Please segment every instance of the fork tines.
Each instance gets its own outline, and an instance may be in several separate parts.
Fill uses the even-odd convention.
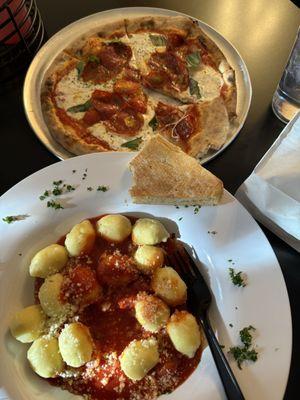
[[[184,246],[182,246],[170,254],[168,254],[166,258],[168,263],[175,268],[182,277],[190,282],[200,278],[201,279],[202,277],[193,259],[187,251]]]

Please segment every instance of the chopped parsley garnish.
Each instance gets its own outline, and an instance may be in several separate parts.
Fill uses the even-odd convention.
[[[233,260],[231,259],[226,260],[231,263]]]
[[[52,190],[52,194],[55,196],[58,196],[62,194],[63,192],[63,190],[61,188],[57,187],[56,187]]]
[[[232,323],[231,323],[229,323],[229,327],[231,327],[232,329],[233,325]]]
[[[47,190],[45,190],[45,191],[39,198],[41,201],[45,199],[45,198],[50,196],[50,192]]]
[[[180,221],[184,218],[182,217],[181,217],[177,220]]]
[[[94,189],[91,187],[87,187],[88,192],[89,191],[92,191]]]
[[[50,208],[54,208],[55,210],[59,209],[63,209],[64,207],[58,202],[56,202],[53,200],[47,202],[47,207]]]
[[[85,65],[83,61],[79,61],[76,66],[77,71],[78,75],[78,80],[81,76]]]
[[[201,206],[195,206],[194,210],[194,214],[198,214],[200,210]]]
[[[199,51],[198,51],[191,53],[186,56],[186,58],[188,66],[189,67],[191,68],[199,66],[199,65],[201,61],[201,57]]]
[[[217,233],[217,231],[213,231],[215,230],[211,231],[207,231],[208,234],[216,235]]]
[[[3,221],[9,224],[13,222],[18,220],[19,219],[15,216],[7,216],[1,219],[3,220]]]
[[[44,195],[39,196],[39,199],[42,201],[46,199],[48,197],[52,195],[55,196],[59,196],[65,194],[63,193],[74,191],[76,188],[73,186],[69,184],[63,184],[63,181],[61,180],[57,180],[59,181],[53,181],[52,183],[54,187],[52,190],[47,190],[42,194]]]
[[[2,217],[2,221],[7,223],[10,224],[16,221],[20,221],[25,219],[30,216],[27,214],[23,215],[21,215],[7,216],[3,218]]]
[[[253,348],[250,348],[252,344],[252,336],[250,332],[251,330],[255,330],[255,329],[252,325],[248,325],[250,326],[244,328],[239,332],[240,336],[240,339],[243,344],[243,346],[235,346],[230,348],[229,353],[231,353],[237,362],[239,369],[242,369],[241,366],[244,361],[248,361],[249,360],[254,362],[257,361],[258,355],[257,351]]]
[[[234,269],[230,267],[229,270],[229,275],[233,284],[236,286],[243,287],[247,286],[246,285],[242,276],[242,271],[237,272],[236,273]]]
[[[121,145],[121,147],[126,147],[132,150],[138,150],[140,143],[141,145],[142,139],[143,138],[137,138],[135,139],[134,139],[130,141],[126,142]]]
[[[166,46],[167,42],[166,38],[164,36],[160,35],[156,35],[150,34],[149,37],[151,41],[154,46]]]
[[[71,185],[66,185],[66,188],[67,192],[70,192],[75,190],[75,187]]]
[[[201,97],[201,95],[198,83],[197,81],[190,77],[189,80],[189,86],[190,94],[193,95],[195,95],[199,100]]]
[[[229,352],[233,355],[234,358],[237,362],[239,369],[243,369],[242,368],[241,366],[244,361],[248,361],[248,360],[253,362],[257,361],[258,355],[257,351],[253,349],[250,350],[245,347],[246,346],[242,347],[237,346],[235,347],[231,347]]]
[[[59,186],[64,182],[61,180],[57,180],[59,181],[53,181],[53,186]]]
[[[109,187],[107,186],[101,185],[103,186],[99,186],[97,187],[97,191],[100,191],[105,192],[109,190]]]
[[[67,109],[67,111],[73,113],[84,112],[88,110],[92,105],[91,100],[89,100],[85,102],[86,103],[76,105],[71,107]]]
[[[158,127],[158,122],[156,117],[155,114],[151,120],[150,120],[148,124],[152,129],[154,132]]]
[[[100,62],[99,58],[95,55],[89,55],[88,60],[89,62],[93,62],[99,64]]]
[[[243,328],[240,332],[240,337],[241,341],[245,346],[249,347],[252,343],[252,336],[250,332],[251,330],[255,331],[256,330],[252,325],[248,325],[250,326]]]

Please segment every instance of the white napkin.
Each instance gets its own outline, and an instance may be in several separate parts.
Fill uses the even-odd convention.
[[[242,203],[255,218],[300,253],[300,111],[298,114],[291,120],[271,147],[257,165],[252,173],[239,188],[234,196]]]

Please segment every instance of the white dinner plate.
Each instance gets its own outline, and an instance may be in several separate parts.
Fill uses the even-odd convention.
[[[239,330],[248,325],[255,326],[254,341],[259,354],[257,362],[245,364],[242,370],[238,369],[234,360],[229,357],[230,363],[247,400],[282,400],[287,381],[290,363],[292,338],[291,319],[288,296],[280,267],[268,242],[257,224],[242,206],[226,191],[220,205],[213,207],[203,207],[197,212],[194,207],[157,206],[132,204],[128,191],[131,184],[131,175],[127,166],[132,154],[99,153],[77,157],[54,164],[30,176],[5,193],[0,200],[0,265],[0,345],[1,351],[0,388],[0,398],[14,400],[50,400],[71,399],[75,397],[67,392],[49,385],[31,370],[26,359],[27,345],[19,343],[12,338],[8,330],[9,320],[14,312],[33,303],[33,279],[29,277],[28,268],[31,257],[41,248],[56,241],[76,223],[85,218],[107,213],[131,213],[135,215],[145,214],[160,218],[170,231],[179,231],[183,241],[194,248],[202,263],[202,268],[214,296],[214,302],[210,311],[211,321],[220,341],[227,348],[239,344]],[[200,400],[213,400],[226,399],[209,349],[205,348],[200,364],[188,380],[172,393],[162,397],[169,400]],[[51,188],[53,180],[63,179],[65,183],[74,185],[76,190],[59,198],[65,209],[57,210],[46,207],[46,200],[42,201],[38,198],[45,190]],[[232,285],[227,268],[233,265],[234,269],[244,271],[247,276],[247,285],[244,289]],[[8,224],[1,220],[8,215],[23,215],[25,219]],[[105,193],[95,190],[100,185],[106,185],[111,188]]]
[[[41,88],[47,72],[55,59],[65,48],[78,38],[87,33],[92,34],[98,30],[100,25],[119,19],[153,15],[174,16],[182,15],[188,17],[188,15],[174,11],[159,8],[141,7],[132,7],[109,10],[97,13],[81,19],[67,26],[58,32],[42,47],[33,60],[28,70],[24,84],[23,97],[24,106],[27,119],[36,135],[47,148],[60,159],[67,159],[74,156],[53,139],[44,120],[41,108]],[[196,20],[201,28],[218,46],[223,52],[231,65],[235,71],[237,86],[237,117],[225,143],[220,150],[210,152],[200,160],[203,164],[213,158],[222,151],[233,141],[240,131],[243,126],[249,110],[252,96],[252,90],[250,78],[246,65],[241,56],[232,44],[213,28],[205,23],[192,17]]]

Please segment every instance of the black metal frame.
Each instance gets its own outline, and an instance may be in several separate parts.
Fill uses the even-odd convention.
[[[0,8],[0,13],[5,10],[6,10],[9,16],[5,21],[0,24],[0,30],[10,23],[12,23],[15,29],[0,40],[0,81],[6,81],[17,74],[26,67],[43,42],[45,35],[43,23],[38,9],[35,0],[21,0],[16,10],[14,12],[11,8],[11,4],[13,0],[7,0]],[[7,41],[15,35],[18,35],[20,40],[14,44],[7,44]],[[16,18],[24,7],[26,7],[26,13],[22,19],[17,22]],[[30,23],[24,34],[21,30],[29,19]]]

